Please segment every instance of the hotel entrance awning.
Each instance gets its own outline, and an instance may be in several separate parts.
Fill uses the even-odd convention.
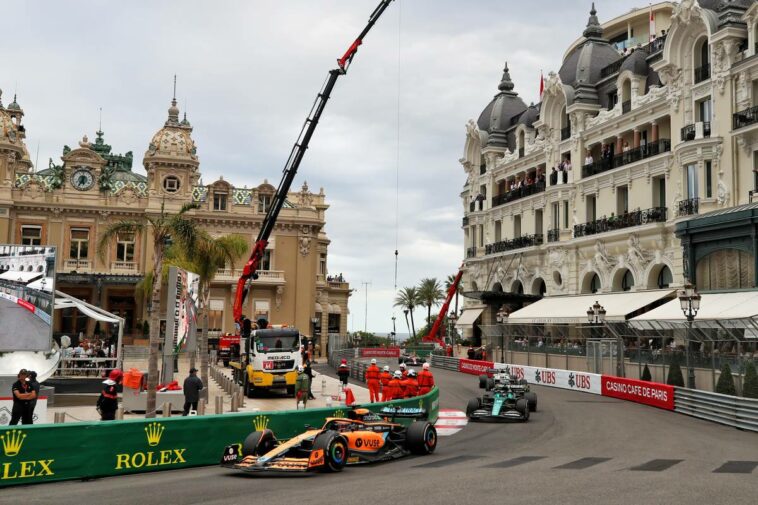
[[[475,322],[483,312],[484,308],[472,308],[464,310],[460,317],[458,319],[455,326],[462,329],[471,328]]]

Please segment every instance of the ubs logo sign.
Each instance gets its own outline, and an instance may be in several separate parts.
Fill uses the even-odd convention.
[[[591,377],[587,375],[570,373],[569,376],[568,383],[571,388],[574,388],[590,390],[591,388]]]
[[[2,463],[2,474],[0,474],[0,480],[7,480],[28,478],[35,477],[45,477],[54,475],[53,467],[54,459],[41,459],[39,460],[24,460],[18,461],[14,460]],[[3,454],[9,458],[14,458],[20,454],[27,436],[22,430],[14,429],[0,435],[0,440],[2,440]]]
[[[115,470],[124,470],[155,467],[186,463],[185,454],[187,448],[170,448],[168,449],[139,451],[132,453],[116,454]],[[144,427],[148,447],[156,447],[160,444],[165,428],[161,423],[153,422]]]

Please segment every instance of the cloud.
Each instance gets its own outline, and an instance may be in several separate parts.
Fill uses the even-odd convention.
[[[236,185],[256,186],[265,178],[275,185],[295,139],[325,76],[365,24],[378,0],[270,0],[210,2],[198,0],[107,2],[99,0],[68,2],[44,0],[12,3],[4,6],[5,32],[4,72],[0,81],[6,105],[15,89],[25,110],[29,149],[34,160],[38,148],[41,167],[49,157],[59,159],[63,145],[75,145],[85,132],[92,139],[98,124],[98,109],[102,106],[104,136],[115,152],[133,151],[140,161],[153,134],[163,125],[171,96],[173,74],[178,74],[178,102],[193,124],[204,183],[223,176]],[[508,61],[516,89],[527,103],[537,100],[539,71],[557,70],[566,47],[582,34],[588,15],[589,1],[535,0],[528,2],[493,0],[395,0],[363,43],[347,76],[341,77],[295,182],[297,188],[305,179],[313,189],[324,187],[329,205],[326,228],[331,241],[328,261],[331,273],[343,273],[356,289],[369,280],[368,330],[390,331],[394,297],[396,236],[399,251],[397,287],[412,285],[427,276],[441,279],[455,273],[464,255],[460,193],[465,177],[460,165],[466,120],[476,117],[496,92],[504,61]],[[364,297],[357,292],[351,299],[351,324],[357,329],[364,327]],[[596,1],[601,21],[631,8],[626,2]]]

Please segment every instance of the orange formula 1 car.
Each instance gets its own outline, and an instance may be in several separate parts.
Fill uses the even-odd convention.
[[[387,407],[378,415],[360,408],[349,411],[349,418],[328,418],[320,429],[309,428],[304,432],[284,442],[278,441],[271,430],[256,431],[247,436],[243,443],[226,446],[221,459],[221,466],[252,473],[272,473],[287,474],[317,472],[339,472],[346,465],[361,464],[392,460],[412,454],[420,455],[431,454],[436,448],[437,434],[433,424],[421,419],[427,415],[422,409],[409,408],[399,409]],[[397,417],[417,418],[407,427],[394,421]]]

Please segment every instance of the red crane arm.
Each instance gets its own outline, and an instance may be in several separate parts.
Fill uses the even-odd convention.
[[[421,340],[427,342],[435,342],[444,346],[444,341],[436,336],[444,318],[448,311],[451,301],[455,294],[463,273],[463,265],[462,265],[449,289],[444,303],[441,308],[438,316],[433,326],[428,334]]]

